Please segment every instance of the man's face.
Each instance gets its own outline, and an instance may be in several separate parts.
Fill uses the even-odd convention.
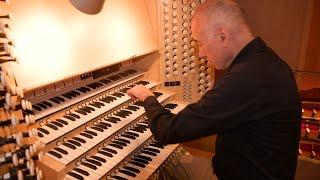
[[[191,29],[193,38],[197,43],[198,45],[199,57],[206,57],[208,61],[209,65],[213,65],[216,69],[221,70],[225,69],[226,61],[226,48],[223,47],[223,42],[217,34],[217,30],[211,27],[203,20],[197,18],[192,21],[192,24]]]

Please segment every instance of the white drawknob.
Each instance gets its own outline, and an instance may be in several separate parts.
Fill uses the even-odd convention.
[[[178,63],[173,63],[173,67],[176,68],[178,68]]]
[[[197,59],[196,58],[193,54],[191,57],[192,62],[193,61]]]
[[[183,42],[187,43],[188,42],[188,38],[184,37],[183,40]]]
[[[183,29],[182,34],[187,35],[188,31],[186,30],[184,30]]]
[[[175,25],[172,29],[172,31],[177,31],[178,29],[177,25],[176,27]]]
[[[173,11],[172,14],[174,17],[177,16],[177,11]]]
[[[200,77],[204,77],[206,75],[204,73],[200,73]]]
[[[173,24],[176,24],[177,23],[177,19],[174,18],[172,21]]]
[[[188,53],[187,52],[183,52],[183,56],[186,57],[188,56]]]
[[[188,8],[187,7],[183,7],[182,11],[183,9],[183,12],[187,12],[188,10]]]
[[[173,34],[173,38],[176,39],[177,39],[178,35],[179,34]]]
[[[173,60],[178,60],[178,56],[174,55],[173,58]]]
[[[184,24],[183,22],[183,27],[185,27],[185,28],[189,26],[189,23],[185,22]]]
[[[176,42],[175,40],[173,43],[174,46],[177,46],[178,44],[177,40]]]
[[[168,52],[166,53],[165,54],[166,57],[170,57],[170,53]]]
[[[197,7],[196,6],[196,3],[194,1],[193,4],[192,2],[190,6],[193,8]]]
[[[190,72],[193,73],[195,73],[195,70],[192,68],[190,68]]]
[[[188,16],[186,14],[181,17],[184,19],[188,19]]]
[[[195,67],[196,64],[193,62],[189,65],[192,67]]]
[[[167,64],[165,65],[170,65],[172,63],[170,62],[172,61],[168,60],[164,62]]]
[[[188,61],[185,57],[182,61],[184,62],[182,63],[186,63],[184,64],[188,63]]]
[[[175,3],[173,3],[172,6],[173,9],[176,9],[177,8],[177,4]]]
[[[178,70],[176,70],[172,73],[174,73],[174,75],[178,75],[179,71],[178,73]]]
[[[200,62],[203,63],[205,63],[205,59],[201,58]]]
[[[185,43],[183,46],[183,50],[184,48],[185,50],[189,48],[188,47]]]
[[[173,50],[174,53],[177,53],[178,51],[175,47]]]
[[[200,70],[204,70],[206,68],[204,66],[200,66]]]

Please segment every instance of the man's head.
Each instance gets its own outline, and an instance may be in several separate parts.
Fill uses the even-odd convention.
[[[207,57],[208,63],[214,65],[216,69],[222,70],[227,68],[235,57],[244,46],[253,39],[253,37],[247,24],[245,14],[243,10],[232,0],[206,0],[205,3],[201,4],[197,9],[192,19],[192,23],[191,28],[193,37],[197,42],[199,46],[199,57]]]

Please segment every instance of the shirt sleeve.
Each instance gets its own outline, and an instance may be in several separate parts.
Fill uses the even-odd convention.
[[[260,108],[257,104],[257,99],[255,95],[260,92],[253,93],[250,87],[251,85],[245,82],[251,81],[242,75],[235,73],[229,73],[219,80],[212,89],[207,92],[197,103],[190,104],[177,114],[173,114],[168,110],[162,107],[155,97],[148,97],[144,102],[144,106],[146,110],[146,114],[149,119],[149,126],[155,138],[163,144],[180,143],[215,134],[224,133],[242,123],[245,123],[249,116],[254,114],[254,112]]]

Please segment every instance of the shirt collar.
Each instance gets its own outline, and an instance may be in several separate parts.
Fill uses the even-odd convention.
[[[245,57],[250,53],[257,49],[259,49],[263,47],[266,47],[266,43],[259,37],[256,37],[256,38],[249,42],[238,54],[235,58],[230,65],[227,70],[229,71],[234,65],[235,64]]]

